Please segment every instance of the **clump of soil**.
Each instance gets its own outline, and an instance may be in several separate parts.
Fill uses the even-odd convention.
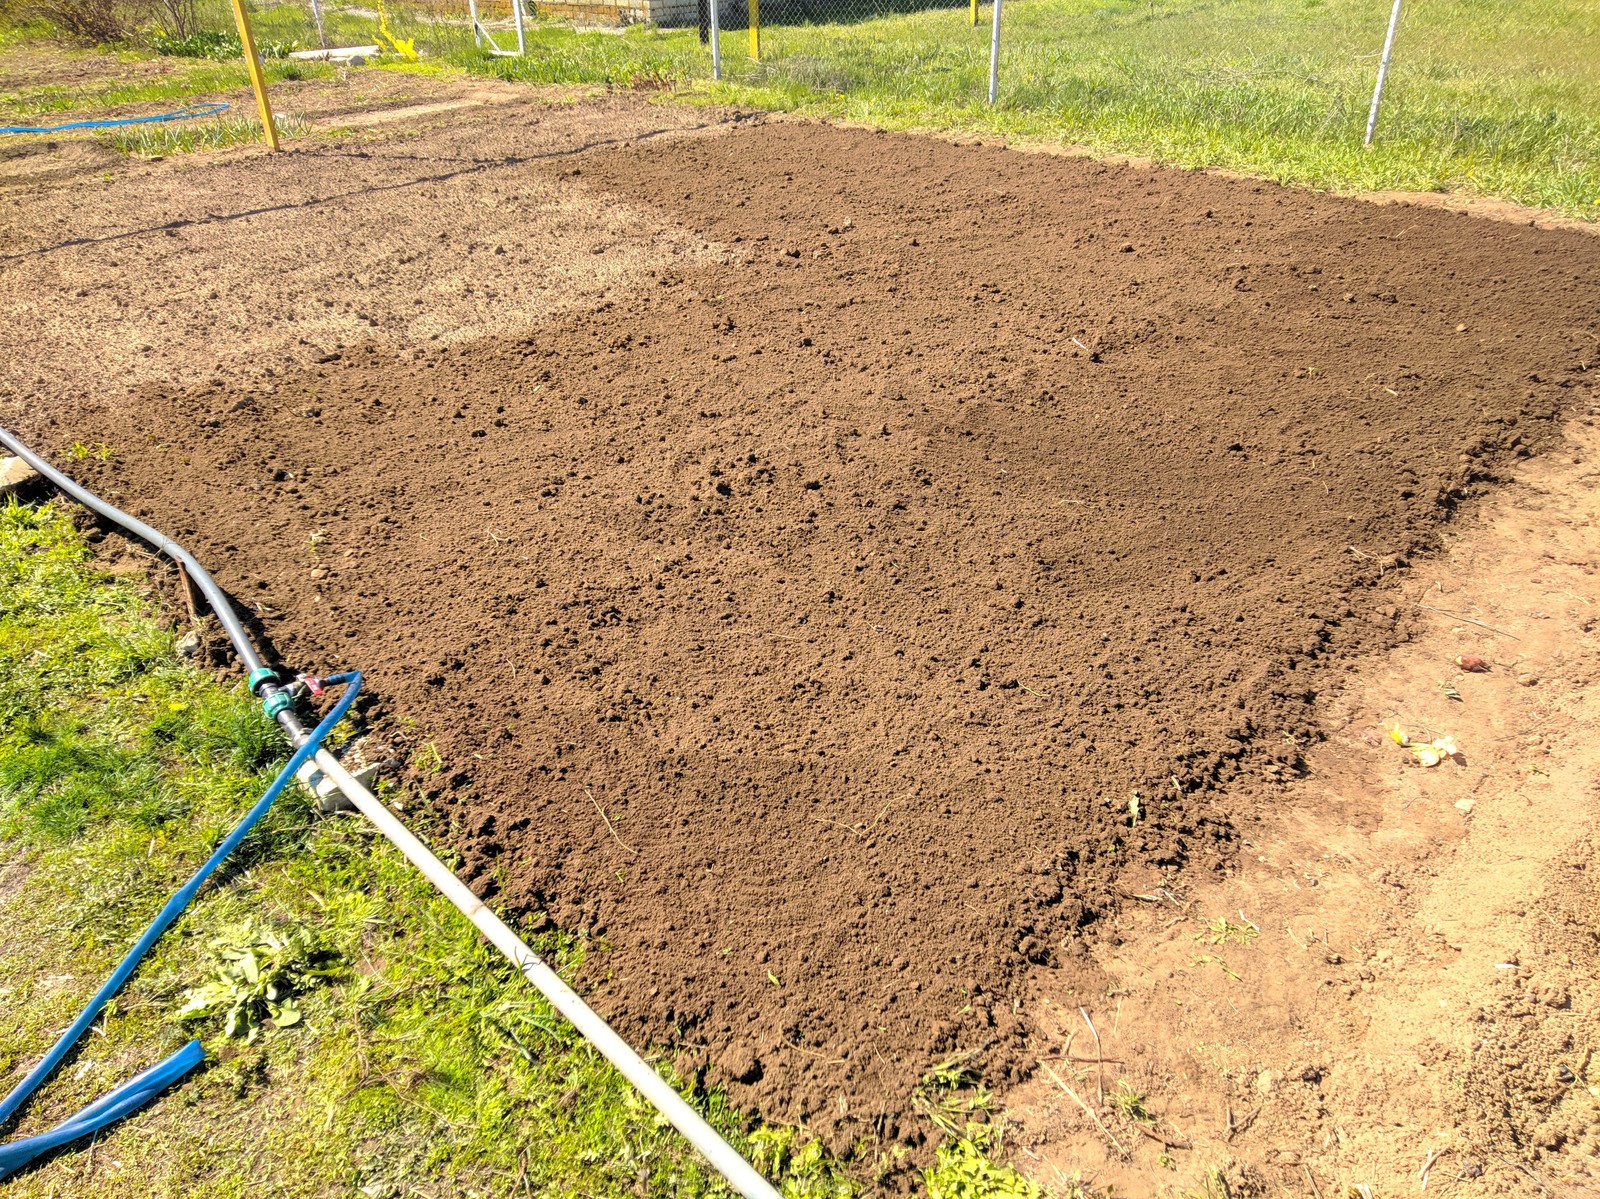
[[[339,349],[319,364],[265,381],[143,390],[134,402],[72,404],[61,428],[129,450],[82,472],[191,545],[296,667],[361,666],[389,713],[413,721],[445,765],[427,785],[460,828],[476,886],[591,937],[585,975],[596,1005],[636,1043],[664,1043],[769,1119],[806,1122],[836,1145],[919,1136],[906,1114],[916,1081],[935,1061],[962,1052],[996,1084],[1021,1077],[1032,1064],[1018,1001],[1041,970],[1058,990],[1101,985],[1084,947],[1128,868],[1226,867],[1232,814],[1295,774],[1318,727],[1317,701],[1353,653],[1397,636],[1388,579],[1503,462],[1544,442],[1585,354],[1571,311],[1600,295],[1600,243],[1215,179],[796,124],[769,124],[517,168],[659,216],[705,248],[594,310],[550,316],[519,335],[398,359],[383,342]]]

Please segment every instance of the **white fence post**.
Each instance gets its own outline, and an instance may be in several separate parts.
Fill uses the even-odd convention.
[[[1000,42],[1002,0],[994,0],[988,92],[988,103],[992,106],[996,103],[998,88],[998,65]]]
[[[712,55],[713,75],[713,80],[720,81],[722,77],[720,46],[720,32],[718,0],[709,0],[710,38]]]
[[[1371,146],[1379,114],[1381,99],[1391,58],[1392,51],[1403,0],[1394,0],[1393,7],[1379,67],[1374,94],[1365,133],[1364,145]]]

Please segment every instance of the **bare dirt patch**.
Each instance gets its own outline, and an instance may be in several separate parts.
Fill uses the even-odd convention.
[[[1379,1194],[1410,1194],[1428,1176],[1430,1193],[1592,1194],[1600,1125],[1597,1000],[1600,996],[1600,893],[1594,881],[1596,718],[1587,692],[1600,667],[1595,642],[1599,438],[1591,411],[1570,427],[1567,447],[1518,471],[1519,481],[1394,588],[1406,645],[1362,663],[1326,709],[1330,738],[1307,753],[1310,777],[1273,802],[1237,814],[1244,847],[1232,878],[1129,876],[1129,890],[1149,897],[1125,906],[1094,950],[1109,985],[1088,1007],[1111,1063],[1099,1068],[1063,1057],[1095,1056],[1078,994],[1043,989],[1034,999],[1053,1071],[1011,1097],[1042,1179],[1079,1169],[1130,1193],[1199,1184],[1207,1170],[1223,1167],[1238,1187],[1334,1196],[1363,1183]],[[1123,1156],[1063,1097],[1062,1083],[1090,1096],[1100,1086],[1142,1095],[1152,1130],[1185,1146],[1172,1152],[1128,1120],[1107,1127],[1131,1152]],[[1425,770],[1380,731],[1391,720],[1421,735],[1452,734],[1462,751],[1458,760]],[[1463,672],[1456,659],[1480,659],[1488,669]]]
[[[1558,441],[1558,415],[1588,391],[1600,292],[1600,246],[1592,238],[1330,199],[1262,185],[612,99],[435,113],[436,125],[358,145],[157,165],[83,198],[70,224],[33,192],[7,214],[5,410],[44,449],[106,444],[78,470],[192,545],[297,667],[360,665],[390,714],[415,720],[446,766],[424,785],[463,828],[471,878],[509,904],[591,934],[588,979],[596,1004],[637,1042],[664,1042],[769,1118],[806,1121],[836,1143],[920,1137],[906,1113],[918,1078],[940,1058],[964,1053],[997,1084],[1026,1078],[1051,1026],[1034,996],[1097,1002],[1113,978],[1101,930],[1154,871],[1192,881],[1233,867],[1252,811],[1307,802],[1297,784],[1356,656],[1410,635],[1396,568],[1517,457]]]

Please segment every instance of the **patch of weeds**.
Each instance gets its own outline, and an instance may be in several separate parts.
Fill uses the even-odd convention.
[[[250,87],[248,74],[242,61],[172,60],[172,70],[153,78],[122,79],[100,86],[48,84],[0,94],[0,109],[19,116],[68,111],[83,111],[150,103],[196,103],[212,96]],[[267,62],[265,73],[269,85],[280,81],[334,77],[334,69],[329,64],[288,60]]]
[[[444,769],[444,761],[434,742],[429,739],[413,758],[412,765],[417,772],[425,776],[430,777],[438,775]]]
[[[0,52],[31,42],[44,40],[57,36],[59,31],[48,20],[41,17],[21,17],[11,8],[0,19]]]
[[[999,1137],[990,1126],[977,1125],[968,1136],[947,1141],[936,1150],[936,1163],[923,1174],[928,1199],[1045,1199],[1044,1189],[1022,1175],[1011,1166],[995,1161],[993,1155],[999,1148]]]
[[[262,123],[256,119],[219,117],[201,122],[165,122],[116,128],[100,135],[102,141],[127,154],[145,158],[158,158],[180,153],[221,149],[236,145],[258,143],[264,140]],[[303,137],[312,131],[309,123],[298,117],[279,114],[274,120],[281,138]]]
[[[150,45],[159,55],[225,61],[242,59],[243,47],[239,35],[232,31],[198,31],[181,38],[172,37],[157,29],[151,36]],[[298,47],[292,42],[263,41],[257,38],[256,47],[260,57],[266,60],[283,59]]]
[[[1241,920],[1237,924],[1224,917],[1215,918],[1205,922],[1203,931],[1195,936],[1195,941],[1217,946],[1233,943],[1248,944],[1260,935],[1260,927],[1245,919],[1241,913]]]
[[[102,462],[109,461],[114,451],[109,444],[102,442],[87,444],[81,441],[74,441],[69,450],[70,455],[77,460],[82,461],[92,457]]]
[[[821,1141],[798,1128],[770,1126],[755,1130],[749,1137],[751,1160],[758,1170],[771,1177],[782,1177],[784,1181],[784,1199],[847,1199],[857,1193],[857,1186],[836,1161],[827,1154]]]
[[[1143,1096],[1125,1081],[1118,1083],[1117,1091],[1111,1096],[1110,1105],[1113,1111],[1130,1121],[1142,1123],[1154,1123],[1154,1117],[1148,1110]]]
[[[338,957],[316,941],[315,935],[304,926],[275,929],[261,927],[250,920],[214,939],[209,947],[217,963],[214,980],[185,992],[186,1003],[175,1015],[181,1022],[198,1022],[223,1014],[223,1035],[253,1042],[269,1019],[278,1030],[298,1024],[302,1020],[296,997],[338,975]]]
[[[982,1084],[976,1072],[965,1064],[973,1050],[945,1060],[927,1073],[919,1083],[913,1095],[913,1107],[948,1137],[957,1140],[967,1135],[977,1116],[987,1122],[992,1106],[992,1096]]]
[[[1240,975],[1230,967],[1226,960],[1212,954],[1201,954],[1194,957],[1191,964],[1197,967],[1204,965],[1213,964],[1218,966],[1224,974],[1236,981],[1242,981]]]

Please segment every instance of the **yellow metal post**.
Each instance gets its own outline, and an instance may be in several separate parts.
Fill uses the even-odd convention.
[[[760,62],[760,44],[759,0],[748,0],[750,57],[753,61]]]
[[[979,23],[979,0],[970,0],[970,9],[971,23],[975,28]]]
[[[278,135],[268,97],[260,60],[257,51],[249,18],[244,6],[244,0],[232,0],[232,5],[247,67],[263,124],[265,139],[270,149],[276,152],[279,148]]]

